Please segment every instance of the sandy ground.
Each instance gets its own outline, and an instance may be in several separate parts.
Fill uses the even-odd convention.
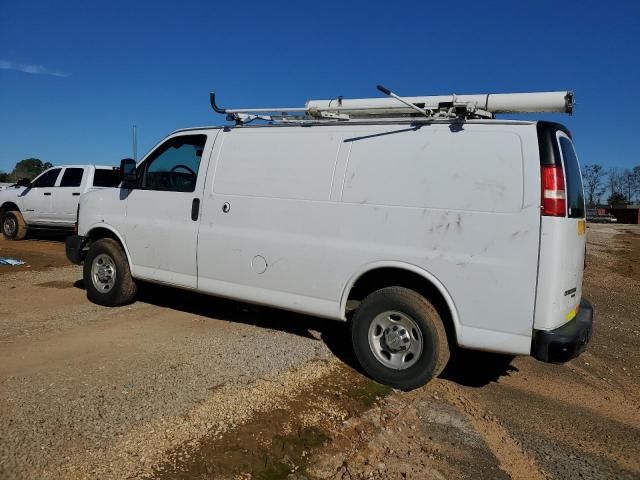
[[[589,247],[584,293],[596,307],[596,329],[587,353],[565,365],[547,365],[526,357],[516,358],[460,351],[442,376],[425,387],[409,393],[393,392],[361,376],[351,356],[345,325],[163,288],[143,285],[138,303],[113,310],[87,302],[79,268],[66,263],[61,238],[45,236],[21,242],[0,241],[0,256],[14,256],[27,261],[23,267],[0,267],[0,478],[260,478],[320,479],[587,478],[640,478],[640,227],[593,225],[588,229]]]

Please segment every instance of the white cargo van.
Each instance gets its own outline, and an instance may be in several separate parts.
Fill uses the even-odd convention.
[[[90,165],[65,165],[51,168],[42,173],[32,181],[25,179],[21,180],[15,185],[0,192],[0,229],[5,239],[14,240],[23,240],[29,229],[75,229],[78,204],[81,194],[96,189],[113,187],[119,184],[118,172],[114,167]]]
[[[308,102],[303,116],[264,116],[264,111],[226,110],[213,106],[238,122],[235,126],[195,128],[176,131],[160,142],[141,162],[122,161],[123,182],[120,188],[101,190],[82,195],[79,212],[79,235],[66,240],[69,260],[84,264],[84,279],[89,299],[103,305],[118,305],[133,301],[139,279],[343,321],[350,320],[354,351],[364,370],[376,380],[405,390],[420,386],[442,371],[454,346],[535,357],[543,361],[562,362],[581,354],[590,339],[593,309],[581,296],[585,246],[585,210],[580,170],[569,131],[557,123],[494,119],[494,112],[555,110],[558,97],[564,110],[570,110],[572,96],[560,95],[503,98],[426,97]],[[265,125],[247,125],[254,118],[272,122]]]

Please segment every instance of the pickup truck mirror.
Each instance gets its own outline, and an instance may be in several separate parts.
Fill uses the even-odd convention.
[[[121,160],[120,167],[120,178],[124,186],[128,188],[134,188],[137,184],[137,166],[135,160],[130,158],[126,158]]]
[[[31,186],[31,181],[27,178],[20,178],[16,183],[16,185],[27,188]]]

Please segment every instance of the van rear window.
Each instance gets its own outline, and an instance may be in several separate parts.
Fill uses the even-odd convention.
[[[583,187],[578,160],[572,143],[568,138],[561,136],[559,139],[560,146],[564,163],[565,174],[567,187],[567,205],[569,218],[583,218],[585,215],[585,205]]]
[[[120,183],[119,174],[118,170],[96,169],[94,174],[93,187],[115,187]]]

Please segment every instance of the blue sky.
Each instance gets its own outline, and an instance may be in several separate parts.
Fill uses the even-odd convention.
[[[208,91],[215,89],[223,106],[300,106],[309,98],[359,97],[378,96],[375,85],[381,83],[404,95],[562,90],[574,89],[578,101],[574,116],[547,115],[572,129],[582,163],[597,163],[625,168],[640,164],[637,143],[639,124],[637,116],[640,84],[640,0],[600,2],[582,1],[491,2],[317,1],[170,2],[0,1],[0,170],[10,170],[17,160],[33,156],[55,164],[72,163],[117,164],[121,158],[131,155],[131,124],[139,127],[139,153],[143,153],[169,132],[180,127],[225,123],[208,106]]]

